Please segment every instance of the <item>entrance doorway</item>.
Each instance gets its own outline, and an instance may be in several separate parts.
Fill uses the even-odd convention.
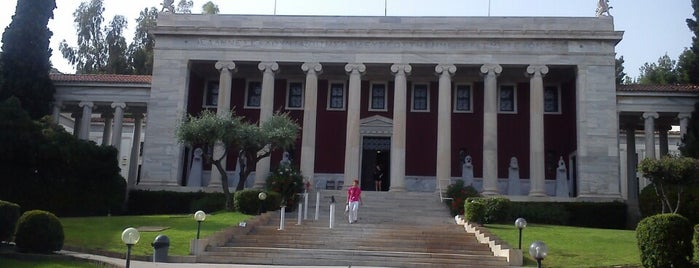
[[[364,191],[376,191],[374,176],[373,175],[377,164],[381,167],[383,174],[381,185],[381,191],[388,191],[390,186],[390,137],[364,137],[363,140],[362,152],[361,179],[361,189]]]

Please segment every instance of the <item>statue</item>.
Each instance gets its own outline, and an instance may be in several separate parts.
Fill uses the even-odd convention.
[[[462,166],[462,180],[464,181],[464,185],[467,186],[473,186],[473,169],[472,158],[469,154],[464,157],[464,162]]]
[[[280,165],[285,166],[289,166],[291,164],[290,153],[288,151],[284,151],[282,156],[282,160],[280,161]]]
[[[608,5],[609,0],[598,0],[598,2],[596,12],[596,16],[599,17],[605,16],[610,16],[611,18],[610,9],[613,8]]]
[[[518,161],[516,157],[512,157],[509,164],[508,173],[508,195],[512,196],[517,195],[521,195],[521,187],[520,183],[519,170]]]
[[[203,186],[202,183],[202,167],[203,163],[202,160],[203,150],[200,148],[196,148],[193,153],[193,156],[187,182],[187,186],[195,187],[199,187]]]
[[[561,197],[569,197],[569,193],[567,177],[567,170],[565,164],[565,162],[561,156],[558,162],[558,166],[556,172],[556,196]]]
[[[161,9],[161,13],[166,12],[171,13],[175,13],[174,0],[165,0],[160,4],[164,7]]]

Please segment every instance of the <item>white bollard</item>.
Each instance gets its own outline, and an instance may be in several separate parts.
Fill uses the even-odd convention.
[[[301,203],[299,203],[298,208],[297,224],[295,225],[301,225],[302,223],[302,216],[303,204]]]
[[[332,229],[334,225],[334,221],[335,207],[335,203],[331,203],[330,206],[330,215],[329,228]]]
[[[318,190],[316,193],[315,216],[315,220],[317,221],[319,218],[319,209],[320,197],[320,193]]]
[[[280,217],[280,225],[278,230],[284,230],[285,212],[285,210],[286,206],[281,206]]]
[[[304,213],[303,219],[306,220],[308,219],[308,193],[306,192],[304,192],[304,211],[303,209]]]

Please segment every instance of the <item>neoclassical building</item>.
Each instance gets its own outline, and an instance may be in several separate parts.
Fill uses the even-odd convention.
[[[453,179],[463,176],[463,157],[469,156],[479,189],[485,194],[507,194],[511,158],[517,158],[521,196],[538,197],[555,196],[557,170],[562,160],[569,189],[560,198],[609,200],[627,198],[631,166],[623,162],[636,160],[636,154],[620,155],[627,145],[637,147],[634,139],[620,140],[621,134],[645,130],[645,137],[655,137],[656,120],[663,123],[659,133],[660,151],[667,147],[668,126],[684,123],[696,99],[696,89],[676,93],[665,89],[615,88],[615,47],[624,33],[615,30],[612,17],[356,17],[334,16],[198,15],[162,13],[158,19],[153,75],[148,96],[138,101],[116,102],[106,105],[106,114],[134,110],[136,124],[141,126],[138,107],[147,107],[147,121],[138,189],[200,190],[220,188],[220,174],[208,166],[194,168],[193,148],[187,148],[176,141],[175,128],[185,114],[196,114],[207,109],[219,112],[230,110],[252,122],[264,121],[277,111],[287,112],[303,127],[295,147],[288,149],[292,161],[316,187],[325,188],[359,179],[364,190],[374,190],[372,171],[377,164],[385,169],[384,189],[391,191],[440,191]],[[248,182],[249,187],[260,186],[282,158],[280,151],[259,162]],[[227,169],[231,180],[236,180],[236,154],[227,155]],[[81,102],[66,101],[84,116],[91,107]],[[654,138],[645,141],[645,145],[655,150]],[[201,179],[191,183],[192,172]]]

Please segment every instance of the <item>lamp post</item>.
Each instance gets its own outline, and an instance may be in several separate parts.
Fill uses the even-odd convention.
[[[258,195],[258,198],[260,201],[258,208],[258,215],[262,213],[264,205],[264,201],[266,200],[267,196],[268,195],[264,192],[260,192]]]
[[[515,222],[515,226],[519,229],[519,244],[518,249],[521,249],[522,237],[522,230],[526,227],[527,223],[525,219],[523,218],[517,218]]]
[[[199,239],[200,235],[200,230],[201,222],[205,220],[206,218],[206,213],[200,210],[196,212],[195,211],[194,217],[197,222],[198,222],[197,233],[196,239]]]
[[[538,268],[541,268],[541,262],[547,255],[547,251],[548,251],[547,247],[545,243],[541,241],[535,241],[530,245],[529,252],[530,256],[536,260],[537,262]]]
[[[122,240],[127,246],[126,264],[125,267],[128,268],[130,267],[130,254],[132,246],[136,244],[139,240],[140,238],[140,234],[138,230],[134,228],[130,227],[125,229],[122,233],[121,238]]]

